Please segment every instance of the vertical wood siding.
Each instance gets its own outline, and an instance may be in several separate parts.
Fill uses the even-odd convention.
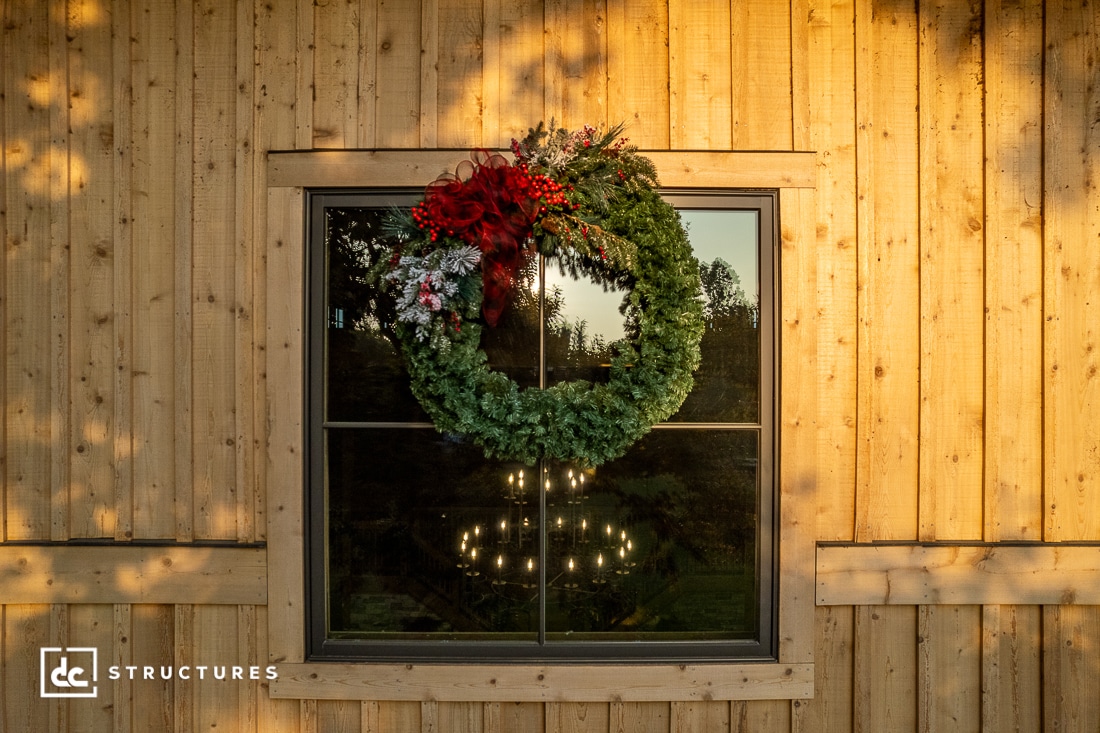
[[[785,199],[782,225],[813,233],[817,249],[799,261],[817,338],[786,332],[784,346],[802,350],[783,387],[816,391],[820,412],[786,433],[789,460],[814,473],[818,541],[1100,541],[1100,104],[1100,8],[1082,0],[733,0],[196,0],[3,0],[0,42],[0,332],[2,541],[154,540],[251,542],[301,530],[266,501],[267,450],[301,450],[301,427],[279,421],[280,404],[264,405],[266,365],[300,359],[300,342],[270,343],[270,319],[300,308],[300,293],[266,292],[267,268],[296,268],[267,236],[281,229],[283,211],[267,211],[266,150],[500,146],[550,117],[567,126],[625,123],[632,142],[651,149],[816,150],[820,169],[813,197]],[[295,616],[279,598],[267,605],[19,604],[0,606],[0,730],[336,732],[595,732],[1096,731],[1100,725],[1100,608],[1074,605],[898,606],[818,607],[814,614],[815,699],[806,701],[593,703],[271,701],[261,680],[231,685],[141,679],[110,684],[110,700],[42,700],[37,695],[38,648],[47,645],[96,646],[113,664],[266,664],[269,655],[300,651],[301,639],[267,635]]]

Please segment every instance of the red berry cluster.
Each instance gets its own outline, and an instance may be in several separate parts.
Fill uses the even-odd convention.
[[[417,227],[429,233],[430,241],[436,242],[442,230],[440,223],[433,220],[429,213],[427,201],[422,201],[411,208],[411,215]]]
[[[570,203],[566,194],[566,187],[544,174],[531,174],[528,170],[526,164],[522,164],[518,167],[527,177],[530,182],[529,188],[526,193],[528,197],[535,201],[541,201],[539,213],[545,213],[549,207],[567,207],[573,211],[579,206]]]

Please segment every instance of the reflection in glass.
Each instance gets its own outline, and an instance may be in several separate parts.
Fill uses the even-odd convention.
[[[323,331],[324,441],[319,448],[327,490],[327,638],[361,640],[499,640],[533,642],[544,632],[547,643],[584,640],[627,641],[743,640],[759,638],[761,450],[761,338],[759,214],[752,210],[681,210],[700,267],[706,327],[694,389],[669,426],[656,429],[618,460],[591,470],[553,462],[533,467],[486,459],[481,449],[461,438],[420,427],[386,427],[378,424],[422,424],[430,421],[413,396],[393,332],[394,302],[368,285],[368,272],[390,251],[381,236],[384,209],[367,207],[325,208],[325,313],[312,322]],[[496,328],[483,328],[481,342],[491,364],[525,388],[538,388],[543,358],[546,384],[576,380],[605,381],[614,342],[624,336],[623,294],[561,273],[553,260],[546,261],[540,306],[538,261],[532,260],[519,275],[520,285]],[[546,515],[539,515],[539,492],[545,492]]]
[[[534,530],[538,507],[533,488],[527,488],[524,504],[508,504],[506,477],[523,467],[487,460],[480,449],[429,429],[342,429],[328,431],[328,519],[330,631],[333,638],[413,639],[418,638],[497,638],[501,633],[517,639],[537,629],[537,585],[530,582],[497,587],[493,582],[502,519],[514,536],[526,519],[527,534],[519,549],[529,554],[538,545]],[[515,570],[510,556],[507,571]]]
[[[587,471],[557,463],[540,468],[484,460],[479,450],[423,429],[329,430],[329,573],[331,634],[340,638],[468,639],[505,634],[515,639],[538,630],[538,588],[541,570],[538,531],[538,492],[546,492],[545,550],[546,626],[549,639],[687,640],[753,638],[757,631],[755,546],[758,494],[758,435],[753,430],[655,431],[620,460]]]

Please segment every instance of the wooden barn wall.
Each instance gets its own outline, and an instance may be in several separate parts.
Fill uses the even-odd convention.
[[[815,699],[797,701],[593,703],[271,701],[265,681],[119,681],[97,700],[45,700],[36,694],[39,646],[96,646],[116,664],[266,664],[268,634],[263,561],[266,526],[265,312],[277,292],[264,292],[267,150],[497,146],[551,116],[564,125],[628,123],[631,141],[650,149],[817,151],[816,277],[818,394],[816,532],[823,564],[836,552],[947,551],[963,545],[1100,542],[1100,7],[1085,0],[732,0],[2,0],[0,47],[0,231],[0,384],[3,390],[0,527],[0,731],[504,732],[1097,731],[1100,722],[1100,602],[1089,593],[1030,594],[1025,576],[1015,595],[891,596],[891,588],[850,600],[819,600],[814,631]]]

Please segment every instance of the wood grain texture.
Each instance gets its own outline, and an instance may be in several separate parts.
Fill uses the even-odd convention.
[[[857,541],[913,539],[917,536],[919,395],[919,182],[917,96],[918,27],[915,7],[863,0],[855,4],[857,164],[856,177],[858,232],[858,355],[856,517]]]
[[[260,548],[165,547],[121,546],[54,546],[2,545],[0,549],[0,603],[19,602],[48,603],[177,603],[188,602],[221,604],[262,603],[267,599],[266,552]]]
[[[3,21],[8,29],[4,34],[2,80],[4,99],[2,125],[4,136],[0,226],[3,236],[3,256],[0,265],[3,293],[0,297],[0,344],[3,348],[3,460],[0,466],[4,498],[3,539],[44,539],[51,535],[51,504],[68,508],[67,483],[51,491],[52,466],[68,460],[62,455],[68,440],[55,440],[51,388],[58,380],[51,369],[51,330],[47,323],[50,313],[42,304],[55,302],[54,290],[68,290],[62,282],[51,288],[51,166],[63,167],[65,161],[55,160],[51,142],[49,20],[46,6],[5,4]],[[29,39],[31,46],[21,53],[15,38]],[[62,406],[67,418],[68,404]]]
[[[858,545],[819,545],[817,553],[817,601],[818,605],[1013,604],[1100,604],[1100,547],[1094,544],[1081,545],[1056,544],[999,545],[995,544],[965,545],[908,544]]]
[[[818,427],[818,490],[816,534],[817,539],[854,539],[857,432],[857,298],[852,297],[857,287],[857,201],[854,186],[856,163],[854,6],[851,2],[812,2],[807,11],[807,55],[809,86],[813,93],[808,100],[810,147],[817,151],[816,234],[818,333],[818,388],[821,396]]]
[[[1043,353],[1033,345],[1041,343],[1043,326],[1042,205],[1042,3],[1038,0],[1021,3],[994,1],[986,4],[984,83],[986,92],[985,224],[986,228],[985,429],[984,540],[1041,540],[1043,529],[1042,471],[1043,461]]]
[[[973,3],[921,3],[919,56],[920,162],[920,425],[919,540],[976,540],[982,537],[984,310],[984,213],[981,7]]]
[[[688,2],[684,0],[673,0],[668,4],[669,42],[669,98],[670,144],[674,149],[700,149],[727,150],[732,148],[731,52],[730,45],[731,13],[729,4]]]
[[[1100,500],[1100,424],[1094,418],[1100,403],[1100,301],[1096,296],[1100,286],[1100,203],[1096,173],[1100,158],[1100,128],[1095,123],[1100,91],[1095,82],[1095,67],[1089,63],[1100,40],[1100,14],[1094,6],[1054,1],[1047,6],[1044,92],[1044,377],[1046,388],[1044,399],[1045,523],[1044,540],[1096,539],[1100,534],[1100,515],[1094,510]]]
[[[1042,609],[1038,606],[1011,606],[987,605],[982,607],[982,726],[985,731],[1011,730],[1021,733],[1036,733],[1042,729],[1042,695],[1043,685],[1041,681]]]
[[[455,702],[473,699],[485,701],[609,702],[614,701],[629,702],[799,698],[812,696],[813,664],[749,664],[619,665],[463,665],[459,677],[453,665],[430,665],[279,664],[279,679],[271,684],[272,697],[304,699],[429,700]]]

